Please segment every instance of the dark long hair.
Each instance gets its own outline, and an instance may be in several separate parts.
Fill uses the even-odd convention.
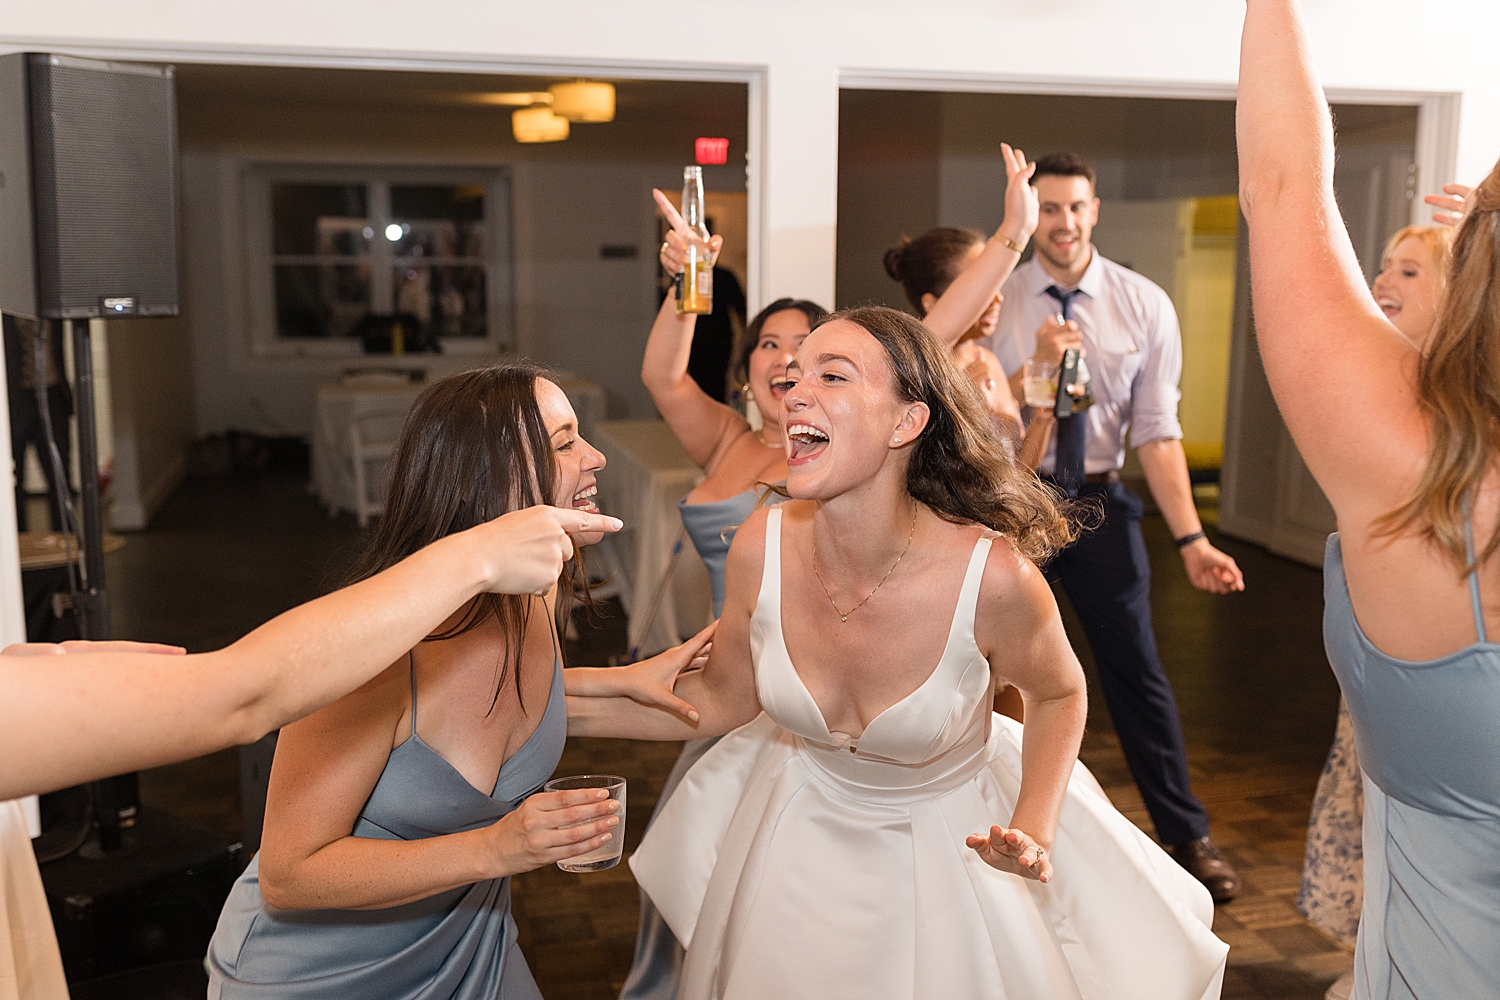
[[[553,502],[555,467],[551,443],[536,398],[536,380],[547,376],[544,369],[525,363],[507,363],[444,377],[421,392],[404,421],[390,462],[384,509],[366,549],[351,572],[349,583],[373,576],[440,538],[471,528],[511,511]],[[492,711],[508,674],[513,677],[520,696],[519,672],[524,642],[534,604],[532,596],[483,594],[470,602],[456,625],[428,636],[425,641],[441,641],[462,635],[496,618],[505,636],[505,652],[498,667]],[[578,555],[564,571],[559,590],[559,616],[566,600],[579,591],[587,601],[587,578]]]
[[[901,401],[925,403],[930,412],[928,423],[914,444],[907,474],[908,493],[950,523],[979,524],[1005,535],[1025,557],[1041,564],[1076,538],[1075,506],[1062,500],[1033,474],[1010,459],[974,383],[955,363],[951,353],[920,321],[901,311],[883,307],[860,307],[837,312],[818,325],[842,319],[869,332],[888,353],[894,391]]]
[[[908,300],[919,317],[926,316],[921,297],[926,293],[941,296],[962,271],[962,259],[974,246],[985,242],[984,236],[974,230],[948,227],[938,227],[927,231],[914,239],[903,236],[899,244],[886,251],[883,262],[888,275],[901,284]]]
[[[784,297],[773,302],[761,310],[747,325],[731,371],[731,383],[737,387],[748,380],[749,360],[758,343],[763,326],[770,317],[778,313],[789,310],[800,311],[807,319],[810,327],[818,325],[828,314],[827,310],[812,301]]]

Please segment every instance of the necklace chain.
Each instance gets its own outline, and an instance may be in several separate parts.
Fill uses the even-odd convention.
[[[772,443],[767,441],[762,430],[756,430],[756,435],[762,445],[768,448],[775,449],[780,449],[784,448],[784,443]]]
[[[839,615],[842,622],[847,622],[850,616],[871,599],[882,586],[902,560],[912,544],[917,520],[917,507],[914,502],[911,528],[906,545],[886,573],[869,594],[846,612],[840,611],[818,570],[817,563],[817,544],[815,526],[812,532],[813,542],[813,555],[812,564],[815,576],[835,613]]]

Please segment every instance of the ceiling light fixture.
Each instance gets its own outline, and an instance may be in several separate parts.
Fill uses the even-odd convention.
[[[519,108],[512,114],[513,136],[520,143],[540,143],[561,141],[568,138],[570,131],[569,120],[554,114],[551,108],[544,106]]]
[[[616,98],[614,86],[610,83],[581,80],[551,85],[549,91],[553,113],[572,122],[589,123],[600,123],[613,121],[615,113]]]

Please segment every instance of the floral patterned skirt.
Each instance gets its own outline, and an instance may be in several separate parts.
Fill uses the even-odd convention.
[[[1317,927],[1340,941],[1352,945],[1356,938],[1363,899],[1362,823],[1364,798],[1361,773],[1358,765],[1351,721],[1345,704],[1341,698],[1335,738],[1317,787],[1309,824],[1303,874],[1296,907]]]

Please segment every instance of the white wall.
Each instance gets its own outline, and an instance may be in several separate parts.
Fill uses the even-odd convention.
[[[115,530],[141,530],[184,479],[187,446],[194,436],[194,400],[191,372],[191,345],[188,326],[192,312],[181,318],[120,320],[108,324],[108,393],[111,400],[114,480],[109,511],[110,525]],[[101,439],[107,433],[101,425]]]

